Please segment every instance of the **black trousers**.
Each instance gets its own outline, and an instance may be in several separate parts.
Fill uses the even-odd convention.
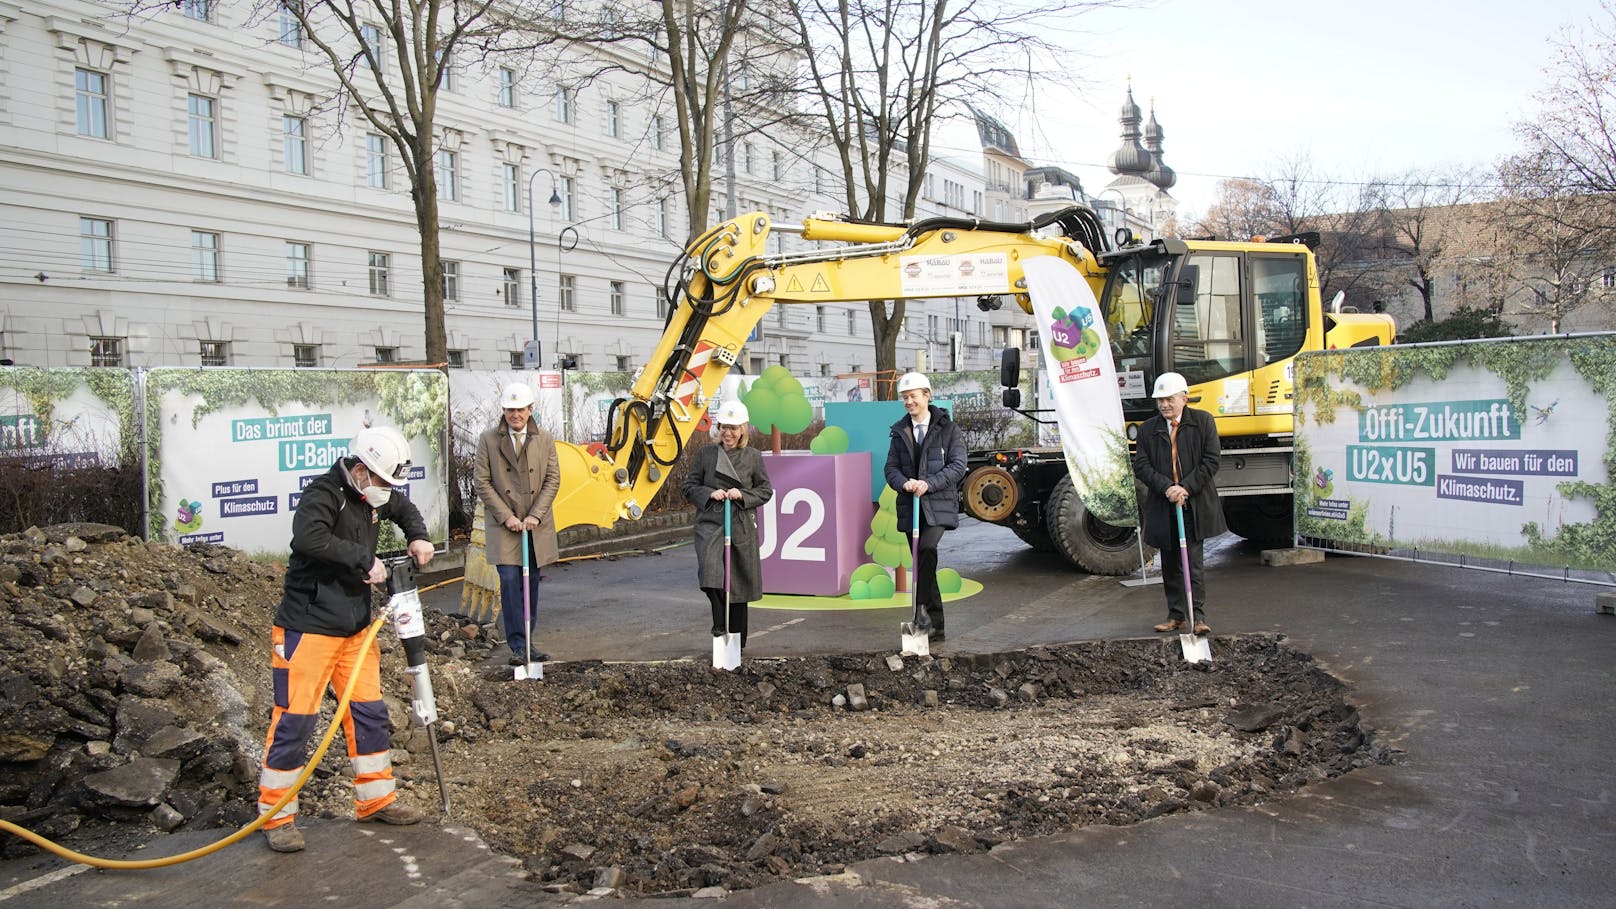
[[[703,587],[703,591],[709,597],[712,620],[712,632],[715,637],[725,633],[725,593],[723,589]],[[747,624],[748,604],[744,602],[730,602],[728,606],[728,632],[741,634],[741,643],[744,648],[747,637]]]
[[[1186,620],[1183,571],[1182,560],[1177,540],[1175,539],[1160,550],[1163,585],[1170,619]],[[1195,541],[1187,543],[1190,571],[1190,585],[1193,596],[1193,606],[1196,618],[1204,622],[1206,613],[1203,562],[1203,541]]]
[[[946,527],[926,525],[923,515],[919,539],[919,551],[913,579],[917,604],[923,607],[932,629],[941,632],[944,628],[943,602],[937,581],[938,547]]]

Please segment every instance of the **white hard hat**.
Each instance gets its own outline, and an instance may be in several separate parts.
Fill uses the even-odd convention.
[[[1174,372],[1167,372],[1159,375],[1155,382],[1152,397],[1158,399],[1172,396],[1187,391],[1187,382],[1181,374]]]
[[[500,394],[500,406],[504,409],[520,409],[532,406],[536,400],[533,390],[526,382],[515,382],[506,386]]]
[[[749,412],[746,406],[739,400],[731,400],[723,403],[716,414],[716,422],[721,425],[743,426],[749,423]]]
[[[358,458],[377,479],[394,486],[407,482],[410,459],[408,442],[396,428],[379,426],[364,429],[350,441],[349,454]]]
[[[929,393],[931,389],[931,384],[925,374],[913,371],[904,374],[899,380],[897,387],[897,391],[900,395],[907,391],[921,389],[925,390]]]

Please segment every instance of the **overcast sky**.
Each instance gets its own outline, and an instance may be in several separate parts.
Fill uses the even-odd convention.
[[[1265,0],[1157,0],[1146,8],[1080,16],[1088,79],[1081,96],[1038,90],[1014,127],[1025,155],[1036,164],[1058,164],[1077,174],[1093,194],[1113,178],[1103,167],[1120,140],[1119,111],[1131,76],[1135,99],[1147,117],[1153,96],[1165,137],[1163,158],[1180,176],[1173,193],[1183,213],[1204,213],[1220,177],[1271,175],[1279,158],[1307,153],[1318,172],[1344,180],[1454,164],[1487,167],[1518,148],[1511,126],[1534,110],[1532,95],[1548,83],[1542,71],[1554,56],[1549,40],[1564,24],[1583,28],[1600,9],[1598,0],[1358,0],[1342,3]]]

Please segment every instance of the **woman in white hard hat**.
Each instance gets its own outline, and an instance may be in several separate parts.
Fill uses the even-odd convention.
[[[359,649],[370,621],[371,585],[385,583],[389,570],[376,556],[380,520],[391,520],[406,534],[409,554],[423,566],[435,552],[420,513],[407,496],[393,493],[408,482],[410,458],[407,440],[395,428],[378,426],[363,429],[349,444],[348,454],[305,487],[293,515],[291,553],[285,574],[283,596],[273,619],[271,654],[274,698],[259,782],[259,812],[265,813],[279,801],[305,768],[308,742],[328,687],[345,689],[355,664],[364,657],[344,729],[353,776],[355,812],[359,820],[409,826],[422,820],[421,809],[398,802],[390,759],[388,709],[380,692],[380,646],[373,640],[367,654]],[[269,849],[280,853],[304,850],[304,836],[295,824],[298,803],[295,799],[262,826]]]
[[[709,599],[712,621],[711,634],[716,637],[726,633],[724,530],[724,503],[728,500],[731,510],[731,564],[727,610],[727,631],[740,634],[743,649],[747,638],[747,604],[762,597],[761,567],[754,511],[772,498],[773,490],[760,453],[748,445],[748,410],[739,400],[726,401],[715,416],[719,444],[705,446],[695,454],[681,491],[696,508],[694,533],[698,564],[698,584]]]
[[[967,471],[965,442],[947,412],[931,403],[931,386],[925,374],[911,371],[900,378],[897,389],[907,414],[891,426],[889,451],[884,471],[887,484],[899,493],[897,500],[899,528],[907,534],[912,531],[915,501],[919,500],[920,510],[918,560],[914,573],[916,599],[926,612],[919,624],[928,628],[931,640],[945,639],[942,597],[937,583],[938,547],[944,531],[958,527],[959,484]]]
[[[1226,529],[1214,477],[1220,466],[1221,448],[1214,418],[1210,414],[1187,406],[1187,385],[1182,375],[1171,371],[1158,376],[1153,391],[1159,413],[1141,424],[1132,465],[1136,479],[1148,490],[1141,502],[1142,531],[1145,542],[1160,549],[1164,590],[1168,609],[1167,619],[1153,628],[1160,633],[1185,630],[1185,582],[1179,546],[1175,506],[1183,506],[1193,605],[1196,618],[1192,633],[1207,634],[1203,569],[1203,540],[1223,533]]]
[[[559,556],[552,505],[559,490],[560,474],[553,436],[533,420],[534,391],[526,382],[508,384],[500,395],[501,419],[479,436],[474,472],[476,491],[485,508],[486,562],[495,566],[500,581],[501,617],[512,666],[528,661],[530,633],[536,625],[540,568],[555,562]],[[524,624],[524,593],[522,587],[522,533],[528,530],[530,624]],[[535,647],[531,649],[531,660],[543,662],[551,657]]]

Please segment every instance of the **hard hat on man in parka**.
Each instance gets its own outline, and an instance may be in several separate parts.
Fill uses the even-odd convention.
[[[1159,375],[1155,382],[1152,397],[1158,399],[1173,396],[1187,391],[1187,384],[1185,379],[1181,374],[1174,372],[1169,372]]]
[[[502,391],[500,397],[500,406],[504,409],[520,409],[533,406],[535,399],[534,390],[525,382],[516,382],[507,385]]]
[[[729,400],[720,406],[715,418],[718,425],[746,426],[749,422],[749,412],[746,406],[740,400]]]
[[[897,386],[897,392],[900,396],[905,392],[912,390],[924,390],[930,393],[931,385],[927,376],[919,372],[911,371],[900,377]]]
[[[396,487],[407,481],[410,459],[408,443],[403,434],[393,427],[378,426],[365,428],[349,444],[349,454],[359,459],[376,479]]]

